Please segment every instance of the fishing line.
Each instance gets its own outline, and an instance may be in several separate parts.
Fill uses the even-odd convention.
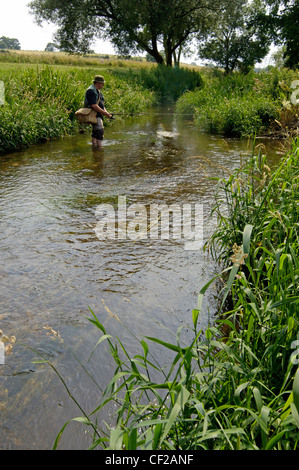
[[[157,116],[174,116],[172,117],[179,116],[193,116],[193,114],[191,113],[153,113],[147,112],[149,113],[144,112],[140,112],[130,113],[131,112],[123,113],[116,113],[112,112],[111,115],[113,120],[114,116],[136,116],[140,115]]]

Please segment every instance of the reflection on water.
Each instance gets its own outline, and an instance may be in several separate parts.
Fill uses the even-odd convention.
[[[208,218],[213,202],[214,181],[208,178],[224,175],[227,170],[240,165],[250,152],[247,141],[227,140],[202,134],[188,122],[171,116],[171,109],[168,115],[155,113],[114,122],[106,131],[102,149],[95,150],[91,148],[89,132],[40,145],[23,152],[2,157],[0,162],[1,266],[0,328],[7,334],[16,336],[18,341],[52,359],[72,392],[85,410],[90,412],[98,402],[100,390],[106,386],[111,373],[112,361],[104,346],[98,348],[88,366],[98,385],[86,377],[73,353],[83,362],[87,361],[99,335],[86,318],[90,316],[89,307],[93,310],[110,334],[121,337],[129,352],[137,353],[137,343],[130,331],[139,338],[148,335],[171,340],[179,326],[184,325],[187,337],[192,322],[190,313],[197,305],[197,297],[200,287],[211,278],[215,268],[208,256],[200,251],[187,251],[179,240],[98,240],[94,231],[97,221],[94,212],[100,203],[116,204],[119,196],[125,196],[128,204],[174,204],[199,203],[204,205],[204,237],[208,237],[214,222]],[[36,354],[19,343],[11,356],[7,356],[5,365],[0,365],[0,410],[1,416],[0,447],[10,449],[47,449],[51,447],[58,432],[64,423],[80,413],[68,396],[63,385],[49,367],[31,362]],[[65,431],[59,448],[67,449],[85,449],[89,441],[81,425],[73,423]],[[203,327],[213,313],[213,291],[205,306],[205,316],[200,320]],[[64,343],[52,340],[47,334],[46,325],[61,333]],[[119,321],[108,312],[117,315]],[[166,356],[159,361],[168,361]]]

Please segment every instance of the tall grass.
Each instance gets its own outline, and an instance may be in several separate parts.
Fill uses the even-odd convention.
[[[100,338],[97,347],[107,345],[116,365],[110,381],[101,395],[99,406],[91,413],[86,413],[74,419],[92,428],[90,448],[136,450],[293,450],[298,448],[299,430],[299,370],[298,366],[299,302],[298,288],[299,270],[299,141],[294,141],[292,149],[281,161],[277,169],[271,171],[261,153],[254,155],[242,168],[235,170],[228,179],[218,179],[215,208],[219,218],[218,227],[207,244],[214,256],[222,265],[222,271],[201,288],[198,298],[198,306],[192,312],[192,327],[193,337],[187,344],[182,339],[182,326],[173,336],[173,340],[167,342],[154,337],[145,337],[139,341],[139,350],[133,357],[119,338],[112,338],[93,312],[89,320],[99,330]],[[204,331],[199,328],[204,297],[212,284],[221,277],[225,285],[219,296],[219,311],[215,320]],[[102,425],[99,413],[110,404],[115,411],[114,422]],[[66,423],[58,434],[53,448],[58,448]],[[164,351],[172,356],[170,364],[163,363]]]
[[[296,72],[283,69],[274,69],[258,73],[252,72],[248,75],[236,74],[229,76],[219,76],[219,72],[213,76],[209,74],[206,80],[206,75],[202,75],[206,84],[201,90],[185,93],[177,102],[177,113],[192,113],[196,126],[208,132],[236,137],[250,136],[268,132],[277,126],[277,121],[280,121],[285,110],[284,103],[290,99],[291,91],[291,83],[299,76]],[[298,110],[295,106],[291,114],[298,117]]]
[[[21,50],[17,51],[0,50],[0,63],[23,64],[43,64],[53,66],[53,65],[77,67],[121,67],[125,65],[137,67],[141,66],[146,66],[147,64],[144,58],[144,62],[140,63],[142,59],[128,60],[130,59],[121,59],[114,55],[102,54],[86,54],[88,55],[71,54],[63,52],[35,51],[25,51]]]
[[[48,66],[40,68],[22,68],[0,73],[0,79],[4,81],[5,89],[5,104],[0,107],[0,153],[8,152],[24,148],[41,141],[56,138],[76,131],[78,127],[75,118],[75,111],[83,105],[85,91],[92,82],[95,75],[99,73],[99,69],[71,69],[64,71]],[[156,101],[152,93],[135,84],[129,84],[124,80],[113,76],[105,74],[106,83],[104,91],[107,109],[115,112],[126,113],[144,111]]]
[[[173,100],[175,101],[188,90],[192,90],[200,88],[203,86],[203,81],[200,73],[192,69],[184,68],[172,68],[161,65],[150,69],[141,68],[138,78],[138,82],[143,86],[153,91],[160,96],[161,101]]]
[[[118,76],[123,77],[154,93],[160,103],[167,102],[171,102],[175,101],[187,91],[194,90],[203,87],[203,80],[200,73],[194,69],[186,68],[188,67],[177,68],[173,68],[162,65],[155,66],[151,65],[150,67],[144,67],[134,68],[122,70],[118,68],[112,72]]]

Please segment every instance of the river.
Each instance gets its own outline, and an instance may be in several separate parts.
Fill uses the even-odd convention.
[[[102,150],[91,149],[89,132],[34,146],[28,150],[0,157],[1,267],[0,328],[6,335],[14,335],[17,341],[11,354],[5,356],[4,364],[0,365],[0,449],[51,449],[57,434],[65,422],[81,414],[55,372],[48,365],[35,363],[41,353],[52,361],[80,405],[89,413],[99,403],[100,393],[93,381],[87,377],[79,361],[86,365],[101,388],[105,388],[115,367],[104,343],[98,346],[89,362],[89,357],[101,333],[87,320],[93,310],[110,335],[119,336],[130,353],[136,354],[142,351],[135,337],[153,336],[172,341],[178,327],[183,326],[186,341],[192,327],[192,309],[197,307],[199,288],[209,280],[217,268],[208,254],[199,249],[188,249],[184,239],[139,237],[121,237],[100,239],[95,230],[99,221],[96,210],[105,204],[115,208],[121,199],[129,207],[144,207],[153,204],[182,207],[189,204],[203,208],[203,236],[205,241],[215,226],[215,221],[209,218],[216,183],[211,177],[226,175],[222,168],[234,169],[252,152],[247,140],[229,139],[203,134],[187,120],[173,115],[172,107],[163,107],[143,115],[115,120],[106,130]],[[86,429],[74,421],[66,428],[59,445],[60,449],[85,449],[90,442]],[[199,324],[204,328],[215,313],[216,290],[210,289]],[[61,335],[63,342],[53,340],[46,327],[50,327]],[[278,156],[269,143],[269,152],[274,161]],[[167,355],[161,356],[157,348],[160,363],[169,361]],[[111,410],[101,418],[109,420]]]

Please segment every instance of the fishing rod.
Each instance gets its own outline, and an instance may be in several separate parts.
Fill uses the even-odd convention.
[[[113,116],[109,119],[114,119],[114,116],[135,116],[139,115],[158,116],[193,116],[193,113],[159,113],[141,112],[137,112],[131,113],[133,112],[121,113],[116,113],[112,112],[111,115]]]

